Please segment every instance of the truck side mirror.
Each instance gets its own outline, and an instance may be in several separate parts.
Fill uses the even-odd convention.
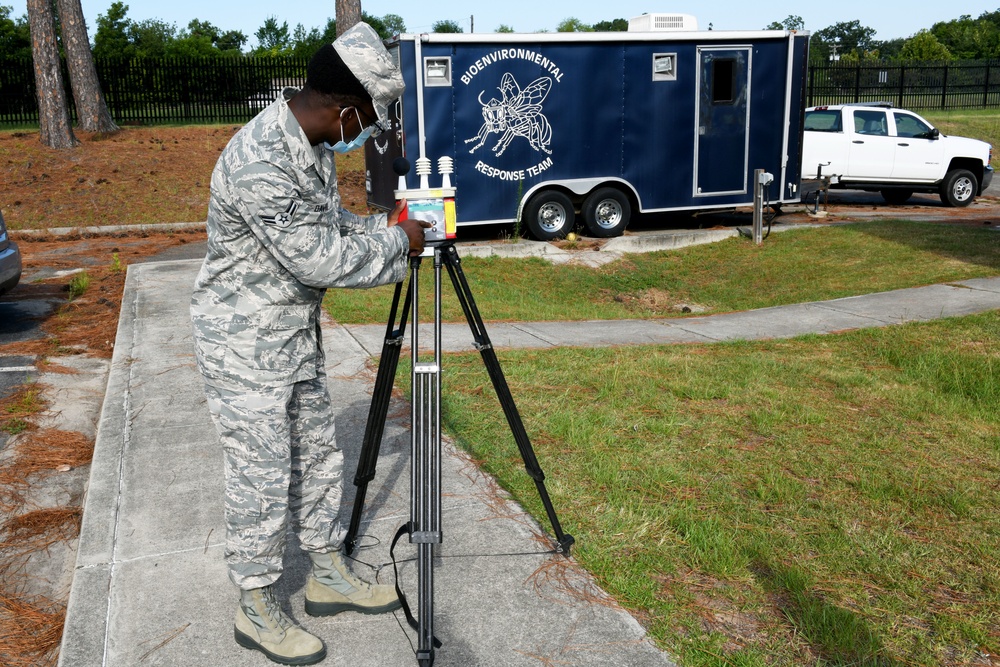
[[[939,139],[940,135],[940,131],[936,128],[932,128],[928,133],[928,138],[934,140]]]

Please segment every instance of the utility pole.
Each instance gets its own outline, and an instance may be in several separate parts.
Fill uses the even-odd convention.
[[[474,33],[474,15],[470,15],[470,33]]]

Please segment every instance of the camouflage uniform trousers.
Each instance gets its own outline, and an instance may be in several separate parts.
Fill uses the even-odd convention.
[[[342,492],[343,453],[336,445],[333,413],[325,375],[321,373],[319,377],[282,387],[234,391],[206,386],[207,402],[224,449],[226,544],[225,555],[231,580],[243,590],[271,585],[280,577],[288,525],[291,518],[303,550],[326,553],[340,547],[346,532],[338,518]]]

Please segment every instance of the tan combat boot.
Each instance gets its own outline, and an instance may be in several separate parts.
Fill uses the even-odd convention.
[[[352,574],[343,559],[339,551],[330,553],[308,553],[313,564],[312,573],[307,582],[305,599],[305,611],[312,616],[330,616],[345,611],[355,611],[365,614],[376,614],[391,611],[400,607],[400,602],[393,586],[385,585],[373,585],[359,579]]]
[[[260,651],[272,661],[286,665],[311,665],[326,658],[326,649],[321,640],[298,626],[284,613],[269,587],[241,591],[240,605],[236,615],[235,630],[235,641],[243,647]]]

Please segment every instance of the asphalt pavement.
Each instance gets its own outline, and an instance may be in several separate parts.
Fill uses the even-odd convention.
[[[270,664],[261,654],[240,648],[231,637],[237,598],[223,564],[222,459],[193,358],[187,303],[200,261],[183,259],[131,265],[128,272],[117,339],[102,407],[59,663],[65,666],[233,666]],[[611,601],[571,557],[550,553],[549,526],[539,526],[466,456],[446,442],[443,478],[443,539],[435,565],[435,632],[442,642],[436,666],[536,666],[540,664],[621,666],[673,665],[672,657],[654,646],[638,621]],[[776,338],[921,321],[1000,308],[1000,277],[747,312],[660,320],[490,324],[486,327],[496,348],[657,344]],[[290,614],[325,640],[330,654],[324,664],[414,665],[413,634],[398,613],[372,617],[348,613],[330,618],[309,618],[302,609],[307,560],[292,543],[286,555],[286,572],[278,587]],[[327,320],[323,324],[332,394],[337,402],[337,434],[345,456],[344,521],[354,500],[353,480],[374,380],[371,356],[380,352],[385,326],[343,326]],[[369,486],[357,572],[387,583],[393,579],[388,553],[389,538],[409,516],[409,409],[401,398],[393,397],[374,481]],[[404,540],[397,549],[402,587],[412,598],[417,594],[413,547]],[[468,325],[444,325],[443,344],[446,350],[472,349]],[[530,244],[463,245],[461,255],[523,252]],[[558,460],[540,460],[549,485],[559,485]],[[570,261],[549,243],[530,252]],[[592,255],[629,251],[631,241],[624,240]],[[730,230],[709,230],[688,241],[699,242]]]

